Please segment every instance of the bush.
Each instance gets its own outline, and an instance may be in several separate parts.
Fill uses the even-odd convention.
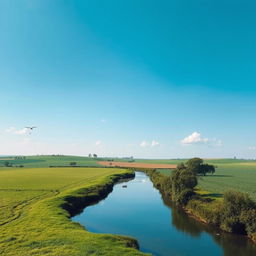
[[[177,169],[173,171],[171,176],[172,192],[172,199],[177,202],[179,202],[181,198],[183,198],[187,192],[187,190],[193,190],[193,189],[197,184],[197,179],[195,174],[191,171],[187,169]]]
[[[241,222],[245,224],[245,228],[247,233],[249,234],[256,233],[256,209],[250,209],[250,210],[242,212],[240,218]]]
[[[220,224],[221,212],[222,206],[222,202],[215,200],[210,200],[212,201],[195,196],[188,202],[187,206],[186,204],[186,209],[190,210],[193,214],[194,215],[205,222],[219,226]]]
[[[255,214],[256,206],[254,202],[250,198],[247,194],[232,190],[230,190],[224,194],[224,205],[221,216],[222,216],[221,224],[221,228],[229,232],[235,233],[244,234],[252,232],[251,230],[255,230],[256,222]],[[250,213],[254,215],[250,216]]]
[[[182,190],[177,197],[177,202],[182,205],[186,205],[191,198],[195,195],[195,192],[191,189],[184,189],[186,190]]]

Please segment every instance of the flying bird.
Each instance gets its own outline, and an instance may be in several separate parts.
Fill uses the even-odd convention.
[[[31,127],[25,127],[25,128],[30,130],[29,134],[31,134],[31,133],[33,130],[34,129],[38,127],[33,126]]]
[[[34,126],[32,127],[24,127],[31,130],[32,130],[36,128],[38,128]]]

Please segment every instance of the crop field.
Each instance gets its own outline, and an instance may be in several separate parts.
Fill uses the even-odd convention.
[[[147,168],[168,169],[166,168],[174,169],[176,168],[176,164],[172,164],[154,163],[133,162],[129,162],[109,161],[99,161],[97,163],[103,166],[123,167],[140,168]]]
[[[20,158],[16,159],[15,157],[0,157],[0,168],[4,169],[4,163],[7,161],[11,163],[14,167],[17,166],[24,165],[22,166],[31,168],[29,167],[35,168],[39,167],[60,166],[69,166],[71,161],[72,162],[76,162],[76,165],[81,166],[98,166],[97,161],[98,159],[86,157],[72,156],[55,155],[51,155],[47,156],[26,156],[24,160]]]
[[[1,255],[8,256],[52,255],[50,256],[95,255],[145,255],[134,249],[125,246],[131,240],[119,236],[95,234],[86,231],[83,227],[76,223],[70,221],[68,212],[64,210],[62,206],[66,203],[66,198],[78,197],[87,194],[92,196],[97,195],[97,187],[102,186],[107,183],[111,182],[113,175],[121,174],[127,172],[126,170],[114,168],[73,168],[12,168],[0,170],[0,247]]]

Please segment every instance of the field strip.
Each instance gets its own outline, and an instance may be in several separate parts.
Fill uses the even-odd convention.
[[[114,167],[122,167],[139,168],[143,168],[160,169],[174,169],[178,166],[175,164],[166,164],[148,163],[143,163],[131,162],[127,162],[109,161],[99,161],[97,163],[103,166]]]

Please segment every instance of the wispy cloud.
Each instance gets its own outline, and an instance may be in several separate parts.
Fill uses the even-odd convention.
[[[157,141],[153,140],[151,144],[152,147],[159,146],[161,144]]]
[[[140,143],[140,147],[147,147],[148,145],[149,144],[145,141],[143,141]]]
[[[256,146],[251,146],[247,149],[254,151],[256,150]]]
[[[141,146],[139,147],[153,147],[161,145],[160,144],[158,141],[154,140],[153,139],[151,143],[146,141],[142,141],[139,145]]]
[[[95,143],[95,146],[99,146],[103,143],[102,142],[101,140],[97,140]]]
[[[214,146],[221,146],[223,145],[222,141],[215,138],[209,139],[211,138],[202,137],[202,135],[198,132],[193,132],[193,133],[189,135],[183,139],[181,140],[181,144],[186,145],[206,144]]]
[[[24,135],[29,133],[29,129],[25,128],[19,129],[14,128],[16,127],[10,127],[5,130],[7,133],[8,133],[20,135]]]

